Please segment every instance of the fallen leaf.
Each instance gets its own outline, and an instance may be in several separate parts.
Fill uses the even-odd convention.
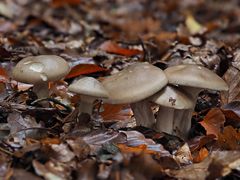
[[[42,164],[36,160],[33,160],[32,164],[33,164],[34,169],[37,175],[44,177],[44,179],[51,180],[56,180],[67,179],[71,176],[71,172],[70,167],[67,167],[67,165],[53,161],[49,161],[44,164]]]
[[[58,8],[63,6],[66,5],[76,5],[80,4],[81,0],[52,0],[51,3],[52,7]]]
[[[196,137],[192,139],[188,142],[191,152],[193,153],[201,149],[205,146],[209,144],[211,144],[215,142],[216,141],[215,139],[215,135],[211,134],[212,135],[200,136]]]
[[[4,68],[0,67],[0,82],[6,83],[9,79],[7,72]]]
[[[20,168],[18,169],[14,168],[13,171],[13,175],[12,173],[11,179],[19,180],[22,179],[26,179],[37,180],[41,180],[41,178],[37,176],[32,173],[31,173],[24,169],[20,169]]]
[[[50,146],[52,150],[52,155],[51,157],[62,163],[66,163],[72,161],[75,156],[74,154],[70,149],[67,144],[60,143],[62,144],[54,144],[50,145]]]
[[[35,118],[32,118],[34,117],[28,115],[24,117],[23,118],[22,114],[16,111],[13,112],[9,114],[7,119],[10,129],[10,133],[13,134],[25,129],[37,127],[41,127],[41,125],[36,122]]]
[[[223,78],[228,85],[229,86],[229,90],[221,93],[221,102],[222,100],[224,104],[226,104],[233,101],[240,100],[240,71],[236,68],[232,66],[231,65],[225,73],[223,77]]]
[[[67,139],[66,141],[71,148],[72,152],[73,151],[75,155],[76,156],[80,159],[86,159],[87,157],[90,153],[90,146],[84,141],[83,141],[81,137],[76,138],[78,139]]]
[[[229,124],[235,127],[238,127],[240,123],[240,101],[233,101],[223,106],[221,109],[224,114],[226,118],[226,122],[229,126]]]
[[[123,144],[126,144],[129,148],[132,147],[137,147],[137,149],[141,148],[143,146],[141,145],[146,145],[146,152],[149,153],[153,153],[154,151],[155,155],[157,153],[161,155],[162,156],[170,156],[170,155],[169,151],[165,150],[163,146],[160,144],[156,144],[153,140],[149,138],[145,138],[145,136],[141,133],[137,131],[119,131],[123,133],[127,136],[127,142]]]
[[[195,163],[198,163],[204,160],[209,154],[208,150],[204,147],[200,149],[200,150],[197,154],[193,159],[194,164]]]
[[[221,129],[224,125],[225,119],[225,117],[222,111],[218,108],[212,108],[207,114],[204,118],[203,121],[199,122],[205,129],[206,130],[206,134],[208,135],[212,134],[216,136],[216,140],[218,137],[218,135]]]
[[[144,153],[151,154],[155,154],[158,152],[150,150],[147,149],[147,145],[144,144],[132,147],[128,146],[125,144],[118,144],[117,146],[120,150],[122,153],[138,153],[136,154]]]
[[[45,139],[41,139],[41,143],[44,145],[49,145],[56,144],[60,144],[60,142],[61,142],[59,138],[43,138]]]
[[[183,165],[187,165],[191,164],[193,160],[191,152],[189,147],[187,143],[184,144],[184,145],[180,147],[177,151],[172,154],[174,154],[174,158],[178,163]]]
[[[107,71],[106,69],[94,64],[81,64],[74,66],[69,73],[65,78],[66,79],[72,78],[75,77],[82,75],[84,75],[98,72],[102,72]]]
[[[128,105],[118,104],[119,105],[115,104],[114,105],[110,104],[105,104],[107,103],[103,104],[103,110],[105,111],[101,112],[101,114],[102,118],[107,121],[114,121],[125,120],[130,119],[133,114],[130,107]]]
[[[240,150],[240,143],[239,145],[240,139],[240,132],[236,130],[231,126],[226,126],[225,128],[224,126],[223,132],[218,134],[218,140],[217,142],[219,147],[226,150]]]
[[[199,33],[203,30],[203,26],[198,22],[196,20],[191,14],[188,14],[186,18],[185,23],[187,28],[191,34],[195,34]]]
[[[184,167],[179,170],[170,170],[168,174],[170,176],[179,179],[192,179],[192,180],[196,179],[201,180],[205,180],[208,176],[212,174],[213,175],[220,174],[222,175],[217,177],[225,176],[231,172],[231,170],[235,169],[239,170],[240,164],[240,155],[239,151],[213,151],[210,156],[209,156],[201,162]],[[213,165],[210,169],[209,165],[210,167],[212,162],[217,162],[218,166],[222,168],[217,170],[220,172],[218,172],[214,171]],[[213,178],[208,178],[211,179],[218,179],[215,177]]]
[[[211,158],[212,160],[208,168],[209,174],[207,178],[208,179],[218,179],[227,175],[231,173],[234,169],[239,171],[240,169],[240,155],[239,151],[215,151],[211,154]]]
[[[143,52],[139,50],[135,49],[128,49],[120,47],[118,44],[112,41],[106,41],[100,45],[99,49],[107,52],[110,53],[126,56],[132,56],[142,54]]]

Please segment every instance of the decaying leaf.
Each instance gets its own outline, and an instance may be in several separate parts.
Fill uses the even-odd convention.
[[[104,120],[109,121],[114,121],[125,120],[130,119],[133,114],[130,107],[127,105],[115,105],[107,104],[103,104],[103,112],[101,112],[101,115]]]
[[[196,21],[194,17],[190,14],[188,14],[186,18],[185,23],[187,28],[191,34],[195,34],[200,33],[203,29],[203,27],[200,23]]]
[[[107,70],[97,65],[93,64],[80,64],[75,66],[74,66],[66,77],[65,79],[67,79],[75,77],[82,75],[90,74],[93,73],[106,71]]]
[[[193,160],[191,152],[189,147],[187,143],[184,144],[184,145],[180,147],[177,151],[172,154],[174,154],[174,158],[179,164],[186,165],[191,164]]]
[[[233,126],[226,126],[225,128],[224,126],[223,132],[219,133],[218,137],[218,141],[217,142],[219,147],[221,147],[221,149],[228,150],[240,150],[240,132],[232,127]]]
[[[197,155],[193,158],[193,162],[196,163],[198,163],[202,161],[207,157],[209,153],[207,149],[204,147],[202,148],[201,148]]]
[[[237,151],[213,151],[210,156],[206,158],[206,159],[199,163],[193,164],[185,167],[179,170],[170,170],[169,173],[170,176],[180,179],[189,179],[196,180],[194,179],[205,180],[208,176],[209,178],[210,179],[214,179],[220,177],[225,176],[230,173],[233,169],[239,170],[240,164],[240,153]]]
[[[117,43],[110,41],[105,41],[104,43],[100,45],[99,49],[100,49],[109,53],[117,54],[125,56],[132,56],[142,54],[142,51],[135,49],[128,49],[120,47]]]
[[[220,129],[224,126],[225,118],[225,117],[221,110],[217,108],[214,108],[210,110],[205,117],[200,123],[205,129],[206,130],[206,134],[208,135],[212,134],[216,136],[217,139],[218,137],[218,133],[222,130]]]
[[[240,71],[236,68],[231,66],[224,75],[223,78],[229,86],[229,90],[226,92],[222,92],[222,100],[224,104],[226,104],[230,102],[235,101],[240,99],[240,90],[239,92],[240,86],[240,78],[239,80],[240,75]]]
[[[224,105],[222,108],[222,110],[226,118],[226,122],[229,126],[229,124],[233,126],[234,127],[238,127],[240,123],[240,101],[233,101],[229,103]]]
[[[70,178],[70,172],[71,172],[69,168],[65,165],[61,163],[59,163],[55,161],[48,161],[47,163],[43,164],[35,160],[32,162],[35,171],[38,175],[43,177],[47,180],[57,180],[68,179],[69,176]]]

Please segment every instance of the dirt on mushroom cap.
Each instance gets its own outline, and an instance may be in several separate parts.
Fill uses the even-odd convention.
[[[194,101],[188,97],[185,93],[176,87],[174,87],[169,85],[151,97],[151,101],[152,101],[162,106],[178,109],[188,109],[193,107],[194,105]]]
[[[16,80],[21,82],[34,84],[38,82],[45,81],[55,81],[60,79],[67,75],[70,70],[70,68],[67,62],[62,58],[58,56],[52,55],[42,55],[38,56],[33,56],[27,57],[18,62],[18,63],[14,68],[12,74],[13,78]]]

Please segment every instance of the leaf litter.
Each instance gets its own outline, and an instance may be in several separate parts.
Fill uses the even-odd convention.
[[[239,155],[240,145],[240,128],[239,83],[239,13],[237,1],[207,1],[203,0],[191,1],[149,1],[145,0],[119,1],[52,0],[35,2],[31,0],[5,0],[0,3],[0,53],[1,57],[0,76],[0,175],[1,179],[158,179],[197,179],[238,178],[240,174],[240,159]],[[101,81],[105,76],[115,73],[136,62],[146,62],[163,69],[167,67],[179,64],[200,64],[215,72],[225,80],[229,86],[229,91],[218,93],[211,91],[203,91],[199,96],[192,119],[191,138],[186,141],[178,137],[146,128],[136,126],[133,114],[128,104],[120,105],[112,105],[96,101],[94,105],[94,121],[88,116],[83,116],[78,120],[78,111],[76,107],[80,98],[69,92],[67,88],[70,83],[83,75],[97,78]],[[11,72],[16,63],[23,58],[42,54],[50,54],[59,55],[67,60],[72,69],[65,79],[49,85],[51,97],[43,100],[39,100],[33,92],[31,84],[24,84],[12,80]],[[43,107],[41,101],[49,102],[49,107]]]

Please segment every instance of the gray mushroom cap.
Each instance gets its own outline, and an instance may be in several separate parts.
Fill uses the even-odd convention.
[[[162,70],[148,63],[136,63],[129,66],[123,70],[110,76],[105,78],[102,82],[103,85],[109,93],[109,98],[106,102],[114,104],[134,103],[142,100],[152,95],[157,92],[166,85],[168,81],[165,75]]]
[[[108,93],[103,86],[97,79],[90,77],[83,77],[78,80],[70,85],[68,89],[69,89],[69,91],[82,95],[90,96],[100,98],[108,98]]]
[[[164,72],[166,75],[170,84],[174,84],[179,85],[200,88],[223,91],[227,91],[228,90],[228,86],[224,80],[220,78],[220,77],[210,70],[204,67],[199,65],[185,64],[183,65],[179,65],[170,67],[164,70]]]
[[[150,99],[153,102],[159,105],[176,109],[189,109],[193,107],[194,107],[194,101],[186,95],[183,91],[176,87],[169,85],[168,85],[157,93],[153,95]]]
[[[13,70],[12,75],[15,80],[26,83],[35,84],[40,82],[44,82],[53,81],[59,80],[68,74],[70,70],[70,68],[67,62],[62,58],[58,56],[54,55],[41,55],[37,56],[30,56],[23,59],[17,63]]]

